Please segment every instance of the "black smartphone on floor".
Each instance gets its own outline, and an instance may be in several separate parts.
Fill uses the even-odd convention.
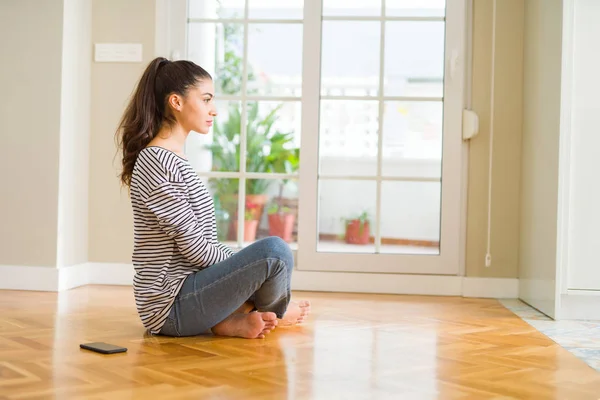
[[[93,351],[104,354],[110,354],[126,352],[127,348],[122,347],[106,343],[100,342],[94,342],[90,343],[80,344],[80,348]]]

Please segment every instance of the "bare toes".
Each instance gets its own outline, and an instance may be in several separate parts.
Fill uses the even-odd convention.
[[[263,321],[267,322],[275,321],[275,322],[277,321],[277,317],[275,313],[271,312],[263,312],[261,314]]]

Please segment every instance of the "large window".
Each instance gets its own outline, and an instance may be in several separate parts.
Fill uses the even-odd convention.
[[[220,240],[239,248],[263,236],[278,235],[297,247],[300,226],[307,244],[317,253],[441,255],[444,236],[448,244],[457,248],[459,200],[460,168],[460,130],[463,79],[457,65],[463,54],[464,25],[464,0],[286,0],[178,0],[186,4],[185,57],[203,66],[214,76],[219,113],[213,130],[208,136],[190,135],[186,151],[197,170],[204,178],[216,201]]]

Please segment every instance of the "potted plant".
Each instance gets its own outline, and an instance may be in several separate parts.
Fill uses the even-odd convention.
[[[289,207],[282,207],[275,203],[269,207],[268,211],[269,233],[270,236],[278,236],[287,242],[291,242],[296,216]]]
[[[370,243],[370,221],[368,213],[365,211],[358,216],[345,220],[345,239],[346,243],[351,244],[357,244],[364,245]]]
[[[294,144],[293,133],[280,131],[273,129],[281,105],[272,110],[264,117],[259,116],[258,102],[249,102],[248,107],[246,167],[248,171],[262,173],[274,172],[292,174],[298,169],[299,161],[299,149]],[[240,154],[241,114],[238,107],[230,107],[228,118],[223,124],[215,124],[213,142],[206,147],[211,150],[213,157],[213,171],[221,171],[226,172],[239,171],[240,161]],[[237,179],[214,179],[211,183],[224,209],[228,211],[233,220],[237,220],[237,202],[239,187]],[[271,181],[264,179],[247,179],[245,184],[246,190],[246,198],[256,206],[255,215],[257,221],[261,221],[264,208],[268,200],[266,192]],[[282,190],[289,180],[283,180],[277,204],[282,205]],[[231,232],[235,236],[235,228]]]
[[[256,235],[259,221],[258,217],[259,205],[247,199],[245,204],[244,221],[244,234],[243,238],[244,242],[252,242],[256,239]],[[237,229],[238,223],[237,219],[232,220],[233,232],[237,235]]]
[[[296,213],[292,211],[289,207],[284,206],[283,190],[289,182],[289,179],[282,179],[279,188],[278,196],[274,204],[271,205],[268,210],[269,236],[279,236],[287,242],[291,242],[296,220]],[[269,160],[273,168],[277,171],[285,171],[286,174],[293,174],[299,169],[299,149],[285,149],[285,146],[291,138],[283,136],[278,139],[273,141],[274,145]]]

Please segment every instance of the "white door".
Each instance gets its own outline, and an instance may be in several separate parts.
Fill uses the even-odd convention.
[[[206,68],[215,78],[221,123],[209,137],[191,136],[186,150],[201,175],[210,183],[228,234],[221,239],[239,248],[265,235],[282,235],[298,252],[298,269],[307,270],[455,274],[459,272],[461,169],[462,153],[461,134],[464,76],[465,0],[299,0],[291,1],[257,0],[177,0],[171,10],[170,46],[174,51]]]
[[[461,116],[463,105],[463,72],[465,16],[465,2],[454,0],[446,1],[388,0],[382,3],[364,0],[360,6],[354,2],[323,0],[323,4],[311,1],[305,3],[305,24],[304,103],[302,149],[300,230],[299,239],[299,269],[313,270],[455,274],[459,272],[461,160]]]

